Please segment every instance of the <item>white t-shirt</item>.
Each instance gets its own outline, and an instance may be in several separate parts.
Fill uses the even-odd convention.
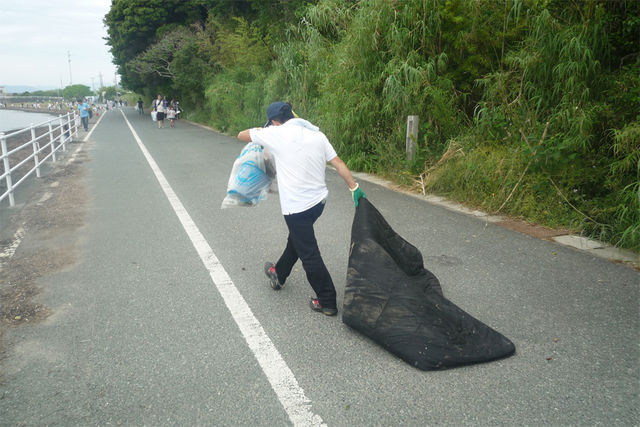
[[[165,112],[164,103],[163,105],[163,100],[155,100],[154,103],[154,107],[155,107],[157,112]]]
[[[328,193],[325,180],[326,163],[338,155],[325,135],[304,119],[291,119],[282,125],[250,130],[251,140],[265,147],[273,156],[275,161],[282,214],[287,215],[302,212],[314,206],[327,197]]]

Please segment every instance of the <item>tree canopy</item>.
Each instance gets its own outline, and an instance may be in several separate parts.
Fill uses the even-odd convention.
[[[73,85],[67,86],[63,89],[62,94],[65,99],[75,99],[82,98],[93,95],[93,91],[88,86],[80,84]]]

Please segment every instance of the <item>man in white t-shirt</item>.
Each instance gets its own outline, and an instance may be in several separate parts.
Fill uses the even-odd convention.
[[[273,102],[267,109],[268,121],[264,128],[252,128],[240,132],[237,137],[244,142],[255,142],[265,147],[273,156],[275,161],[281,210],[289,231],[286,248],[276,264],[268,262],[265,266],[265,273],[269,277],[273,290],[279,290],[283,286],[297,260],[301,260],[308,280],[316,295],[310,302],[312,310],[331,316],[337,315],[336,291],[330,275],[322,259],[315,236],[313,225],[323,211],[328,193],[325,181],[326,162],[331,163],[350,188],[356,207],[359,199],[366,196],[354,179],[350,171],[339,157],[325,135],[316,127],[307,121],[294,117],[290,104],[283,102]]]

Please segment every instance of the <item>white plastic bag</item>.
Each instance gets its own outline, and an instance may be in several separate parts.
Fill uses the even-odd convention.
[[[157,112],[155,111],[151,111],[151,117],[153,121],[157,121]]]
[[[246,145],[242,150],[239,156],[234,162],[228,183],[227,194],[221,205],[221,209],[236,206],[255,206],[262,201],[266,199],[275,175],[275,167],[273,160],[270,156],[266,156],[262,146],[251,142]]]

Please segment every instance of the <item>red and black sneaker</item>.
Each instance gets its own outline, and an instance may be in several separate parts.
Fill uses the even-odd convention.
[[[282,288],[282,284],[279,282],[275,268],[274,264],[270,262],[267,262],[264,267],[265,274],[266,274],[270,281],[271,287],[275,290],[279,290]]]
[[[338,312],[339,311],[335,308],[328,308],[322,307],[317,298],[311,299],[310,306],[314,311],[320,312],[328,316],[335,316]]]

